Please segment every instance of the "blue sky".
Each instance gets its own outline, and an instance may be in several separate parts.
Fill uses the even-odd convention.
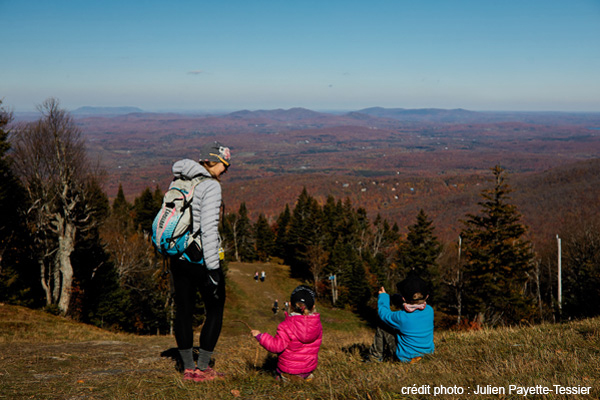
[[[317,110],[353,110],[374,106],[410,108],[463,108],[474,110],[563,111],[600,111],[600,0],[477,0],[415,0],[319,1],[256,0],[134,1],[0,0],[0,34],[2,38],[0,69],[0,99],[15,111],[32,111],[48,97],[58,98],[62,106],[71,110],[81,106],[135,106],[147,111],[267,109],[301,107]]]

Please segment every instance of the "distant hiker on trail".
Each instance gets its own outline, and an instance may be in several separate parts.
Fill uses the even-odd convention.
[[[397,285],[400,301],[398,305],[401,310],[393,312],[390,308],[390,297],[382,286],[379,292],[378,303],[378,314],[383,324],[377,328],[373,344],[369,351],[369,361],[383,361],[384,357],[393,354],[398,361],[413,363],[419,361],[423,355],[434,353],[434,312],[432,307],[425,302],[429,298],[428,284],[412,271],[405,279]]]
[[[255,271],[254,278],[255,282],[258,283],[259,275],[258,271]]]
[[[257,330],[251,330],[251,333],[267,351],[278,354],[277,373],[277,379],[285,382],[290,381],[311,381],[314,377],[313,372],[318,364],[318,354],[322,340],[322,327],[320,317],[315,308],[315,293],[307,286],[301,285],[292,291],[290,305],[292,311],[289,315],[285,312],[285,319],[279,325],[275,337]]]
[[[265,271],[261,271],[261,273],[260,278],[261,282],[264,282],[266,277]]]
[[[275,315],[278,313],[278,302],[277,298],[274,302],[272,310]]]
[[[175,178],[184,178],[191,179],[200,175],[206,177],[195,188],[191,205],[192,209],[194,233],[199,233],[200,245],[193,240],[185,252],[188,259],[171,257],[171,275],[173,280],[176,315],[174,326],[176,342],[183,363],[184,373],[183,379],[199,382],[222,378],[224,375],[216,372],[208,365],[221,332],[225,299],[225,285],[224,276],[220,263],[222,256],[218,226],[222,201],[219,177],[226,172],[230,164],[230,149],[219,143],[215,142],[205,145],[200,151],[198,162],[188,159],[177,161],[172,168]],[[197,365],[193,357],[193,314],[198,288],[200,291],[205,308],[206,318],[201,331]]]

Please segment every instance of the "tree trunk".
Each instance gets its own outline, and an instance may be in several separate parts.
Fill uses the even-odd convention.
[[[59,236],[59,246],[57,254],[57,261],[60,272],[61,279],[60,290],[60,296],[58,300],[58,306],[62,314],[68,314],[71,297],[73,274],[73,269],[70,258],[71,255],[74,250],[76,228],[74,224],[69,222],[65,222],[63,234]]]
[[[52,261],[51,280],[52,300],[52,304],[58,304],[60,298],[61,282],[60,261],[59,256],[57,251]]]
[[[41,284],[45,294],[46,300],[46,305],[51,305],[52,303],[52,296],[48,278],[47,276],[46,267],[44,260],[44,258],[41,258],[37,261],[39,262],[40,270],[40,278]]]
[[[238,247],[237,228],[237,221],[235,221],[232,225],[232,229],[234,248],[234,253],[236,261],[239,262],[240,260]]]

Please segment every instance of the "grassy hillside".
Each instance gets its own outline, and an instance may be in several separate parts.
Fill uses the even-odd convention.
[[[282,315],[273,315],[271,308],[274,299],[278,298],[281,306],[297,282],[287,278],[287,267],[273,264],[253,264],[231,263],[228,276],[229,287],[224,331],[215,352],[216,368],[228,374],[225,381],[200,384],[182,381],[172,358],[174,339],[168,336],[143,337],[108,332],[37,311],[0,304],[0,399],[349,399],[404,399],[433,398],[434,391],[458,392],[463,391],[463,395],[439,395],[434,398],[524,398],[522,386],[528,388],[529,398],[560,399],[591,399],[600,397],[600,318],[562,324],[465,332],[436,332],[436,354],[412,365],[393,363],[363,363],[360,354],[371,342],[373,332],[350,312],[320,307],[325,332],[316,382],[305,384],[280,385],[271,376],[275,359],[258,346],[241,320],[255,328],[273,333]],[[268,279],[263,283],[253,281],[254,270],[265,270]],[[505,394],[471,394],[479,387]],[[567,394],[567,392],[585,392],[589,388],[590,394]]]

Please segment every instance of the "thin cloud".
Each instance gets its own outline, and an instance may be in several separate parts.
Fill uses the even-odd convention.
[[[191,71],[190,71],[186,74],[193,75],[199,75],[204,73],[204,71],[200,70],[193,70]]]

